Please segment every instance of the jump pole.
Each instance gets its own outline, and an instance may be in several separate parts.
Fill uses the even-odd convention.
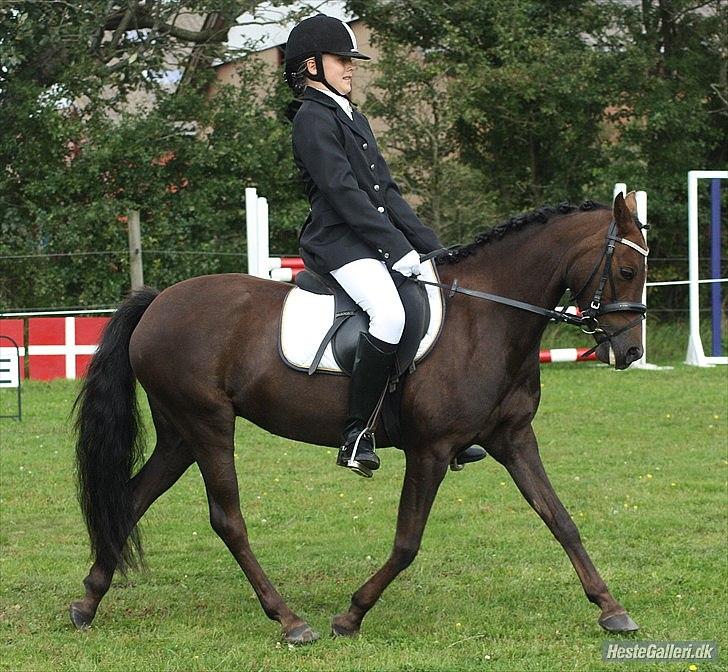
[[[287,282],[292,282],[297,273],[304,270],[304,261],[299,257],[270,257],[269,238],[269,206],[266,198],[258,196],[256,188],[248,187],[245,193],[248,275]]]
[[[714,277],[708,280],[701,281],[699,277],[698,184],[699,179],[708,179],[715,181],[728,178],[728,171],[689,171],[687,176],[688,188],[688,228],[689,288],[690,332],[685,363],[692,366],[707,367],[719,364],[728,364],[728,356],[705,356],[700,331],[700,307],[699,284],[707,282],[715,286],[726,280],[720,276],[720,250],[711,249],[711,273]],[[713,238],[716,247],[720,247],[719,224],[719,207],[716,227],[718,235]],[[721,309],[718,305],[717,319],[720,320]],[[711,197],[715,197],[715,191],[711,188]],[[717,259],[717,264],[713,263],[714,255]],[[716,200],[719,200],[719,191]]]
[[[258,200],[257,193],[255,188],[247,187],[245,191],[246,231],[247,253],[248,268],[247,269],[248,274],[255,276],[260,277],[258,265],[258,219],[257,215],[258,211]]]
[[[720,194],[721,184],[720,180],[713,178],[711,182],[711,240],[710,275],[711,279],[718,279],[721,275],[721,203]],[[711,285],[711,355],[718,358],[721,354],[722,345],[721,341],[722,313],[721,288],[720,283],[716,282]]]

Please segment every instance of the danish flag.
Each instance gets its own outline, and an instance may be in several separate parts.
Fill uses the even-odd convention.
[[[20,347],[20,366],[21,376],[24,369],[22,357],[28,356],[29,362],[29,373],[31,379],[48,380],[60,377],[74,379],[84,375],[92,355],[97,349],[101,334],[109,318],[103,317],[40,317],[28,319],[28,345],[24,345],[23,330],[23,319],[0,319],[0,334],[12,337]],[[3,339],[3,350],[11,350],[6,347],[8,342]]]

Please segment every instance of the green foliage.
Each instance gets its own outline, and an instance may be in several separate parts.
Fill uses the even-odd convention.
[[[0,142],[0,217],[3,233],[0,243],[0,303],[4,308],[115,304],[129,286],[126,218],[132,208],[141,212],[145,281],[161,288],[190,276],[216,272],[245,270],[244,189],[254,185],[270,200],[273,232],[272,251],[296,250],[296,232],[307,210],[290,153],[289,123],[282,118],[283,97],[278,87],[262,93],[259,85],[271,76],[255,59],[240,61],[239,87],[220,87],[210,96],[211,59],[223,53],[219,38],[196,43],[162,32],[156,35],[127,30],[113,48],[115,12],[124,16],[123,7],[106,16],[107,2],[85,3],[17,3],[17,9],[2,9],[3,35],[0,44],[2,59],[0,98],[3,126]],[[182,5],[203,14],[209,9],[221,10],[220,3],[170,2],[156,5],[169,21]],[[175,58],[187,69],[181,86],[173,86],[155,74],[171,68]],[[222,3],[233,18],[256,3]],[[106,35],[100,45],[92,46],[98,31]],[[190,53],[194,48],[198,66],[193,68]]]
[[[409,58],[408,49],[383,37],[385,47],[382,58],[376,66],[380,74],[369,89],[366,101],[367,111],[374,117],[386,120],[388,127],[379,140],[391,159],[391,168],[403,190],[412,198],[422,219],[450,243],[463,241],[482,228],[483,217],[498,213],[491,194],[482,190],[483,177],[479,169],[460,160],[459,142],[454,129],[461,111],[454,89],[458,86],[455,66],[444,69],[441,63],[427,58]]]
[[[373,28],[384,55],[379,64],[381,74],[369,96],[369,108],[391,125],[387,140],[411,193],[423,198],[424,212],[440,212],[439,201],[460,199],[484,228],[498,218],[548,202],[590,198],[609,201],[613,182],[622,181],[650,193],[651,247],[655,256],[683,256],[686,251],[685,215],[686,173],[689,169],[724,168],[728,154],[728,87],[725,36],[728,32],[726,6],[714,1],[696,5],[685,0],[650,0],[640,3],[587,0],[576,2],[521,0],[456,0],[446,3],[433,0],[390,2],[383,0],[352,0],[349,5]],[[433,219],[449,242],[460,242],[450,230],[455,211],[450,203]],[[684,269],[662,268],[665,275],[684,275]]]
[[[129,284],[125,217],[130,209],[141,210],[146,282],[162,287],[191,275],[244,269],[244,187],[257,186],[270,202],[272,252],[289,253],[296,249],[296,232],[308,209],[291,162],[289,127],[281,112],[290,95],[251,59],[239,61],[241,86],[209,95],[214,59],[225,55],[224,40],[237,17],[260,6],[260,0],[175,0],[120,3],[92,0],[85,2],[5,2],[0,7],[0,305],[7,308],[116,303]],[[685,174],[688,169],[725,167],[728,142],[727,10],[725,3],[655,0],[632,3],[610,0],[451,0],[350,0],[349,7],[371,27],[382,52],[376,84],[368,93],[365,109],[388,125],[380,140],[395,175],[427,224],[433,225],[447,243],[461,242],[510,214],[561,200],[610,199],[615,180],[648,191],[652,257],[685,257]],[[678,306],[687,294],[682,288],[653,290],[650,305]],[[685,277],[685,264],[669,262],[651,265],[651,280]],[[81,256],[31,256],[62,253],[85,253]]]

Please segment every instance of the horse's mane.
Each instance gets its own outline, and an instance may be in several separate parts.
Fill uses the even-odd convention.
[[[525,226],[533,224],[542,224],[547,222],[557,215],[565,215],[577,212],[590,211],[600,209],[607,209],[607,206],[593,201],[588,200],[578,205],[563,202],[555,206],[544,206],[528,213],[522,213],[487,230],[477,235],[472,243],[452,248],[437,255],[434,259],[438,265],[458,263],[475,252],[481,247],[501,239],[510,232],[519,230]]]

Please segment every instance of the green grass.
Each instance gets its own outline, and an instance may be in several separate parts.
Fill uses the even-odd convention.
[[[201,476],[195,467],[148,512],[143,525],[150,571],[116,579],[89,632],[74,631],[67,617],[67,605],[82,594],[81,582],[89,566],[86,536],[75,499],[68,415],[76,385],[62,381],[25,385],[23,423],[3,419],[0,456],[0,594],[1,670],[422,670],[687,670],[687,664],[604,664],[600,646],[609,637],[597,626],[598,609],[587,602],[567,557],[492,458],[445,478],[417,561],[395,581],[365,620],[361,637],[352,641],[328,638],[329,617],[348,606],[350,594],[385,560],[391,546],[403,463],[397,450],[382,451],[383,467],[372,480],[359,479],[333,466],[333,451],[275,438],[241,421],[236,435],[241,502],[255,553],[290,605],[324,635],[315,645],[293,650],[278,642],[280,628],[265,617],[240,569],[210,528]],[[555,488],[580,527],[587,549],[613,592],[642,627],[639,639],[716,639],[728,657],[726,474],[728,380],[725,369],[615,372],[589,364],[546,366],[543,372],[543,400],[536,426],[545,462]],[[2,411],[12,399],[2,391]],[[698,669],[726,669],[724,662]]]

